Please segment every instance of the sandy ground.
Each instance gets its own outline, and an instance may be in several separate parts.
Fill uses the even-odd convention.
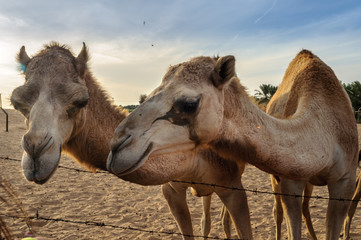
[[[4,114],[0,111],[0,162],[1,176],[11,183],[22,202],[24,208],[30,216],[39,218],[31,220],[38,235],[53,239],[147,239],[151,240],[164,239],[182,239],[179,235],[166,234],[161,232],[179,232],[175,222],[161,193],[160,186],[145,187],[123,181],[108,173],[99,173],[79,172],[72,169],[83,169],[71,158],[63,156],[59,165],[71,168],[59,168],[50,181],[43,185],[37,185],[26,181],[22,175],[19,161],[7,159],[21,159],[22,151],[20,144],[21,138],[26,131],[23,117],[13,110],[8,110],[9,116],[9,132],[5,132],[5,122]],[[272,215],[273,196],[269,194],[247,192],[254,238],[259,239],[275,239],[275,227]],[[243,184],[246,189],[264,191],[271,191],[271,187],[269,175],[249,165],[243,176]],[[310,203],[310,210],[314,226],[319,239],[325,239],[325,222],[327,201],[320,199],[312,199]],[[28,229],[25,223],[22,219],[3,216],[21,216],[19,212],[5,204],[0,203],[0,213],[16,237],[22,237]],[[212,221],[212,227],[210,237],[224,237],[219,216],[222,202],[214,195],[211,209]],[[200,225],[201,213],[201,199],[191,195],[189,190],[188,195],[188,202],[192,216],[195,235],[201,235]],[[361,239],[361,210],[357,209],[351,229],[353,239]],[[328,196],[326,187],[315,187],[313,195]],[[308,239],[307,230],[303,223],[303,239]],[[283,238],[287,239],[285,222],[283,224]],[[94,226],[93,222],[106,225],[104,226]],[[232,237],[236,238],[235,232]]]

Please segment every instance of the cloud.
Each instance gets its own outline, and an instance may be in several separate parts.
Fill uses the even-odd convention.
[[[139,94],[149,94],[153,89],[159,85],[163,76],[166,72],[169,66],[188,60],[191,57],[203,54],[197,53],[193,50],[198,47],[191,43],[162,41],[157,43],[153,47],[139,39],[124,39],[120,40],[116,40],[103,43],[96,43],[93,45],[88,45],[90,49],[91,59],[90,66],[94,75],[105,89],[110,93],[116,104],[125,105],[138,103]]]
[[[258,17],[254,23],[256,24],[263,18],[271,11],[272,11],[272,10],[275,6],[277,2],[277,0],[274,0],[271,7],[265,11],[262,15],[261,17],[260,15],[259,19]]]
[[[169,65],[173,65],[198,55],[236,55],[237,71],[244,85],[248,87],[252,95],[261,83],[278,84],[281,80],[287,65],[302,48],[311,49],[331,66],[343,81],[356,81],[361,74],[359,65],[360,53],[359,49],[361,36],[361,4],[341,3],[330,0],[326,6],[317,2],[301,3],[287,2],[274,0],[270,7],[270,2],[265,0],[259,1],[248,0],[242,1],[190,1],[186,3],[178,1],[84,1],[71,1],[51,2],[43,0],[27,1],[20,1],[15,2],[3,1],[0,10],[0,31],[2,35],[0,42],[0,76],[1,92],[9,95],[13,87],[21,84],[23,80],[16,70],[15,56],[21,46],[25,45],[29,55],[33,55],[41,49],[43,44],[54,40],[67,44],[72,47],[75,54],[79,52],[84,40],[90,49],[91,59],[90,65],[94,74],[120,105],[132,101],[136,103],[140,94],[149,92],[158,85]]]

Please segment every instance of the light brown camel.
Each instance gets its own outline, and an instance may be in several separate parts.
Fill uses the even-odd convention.
[[[313,189],[313,185],[309,182],[305,184],[305,189],[303,190],[302,209],[302,215],[307,227],[309,233],[312,240],[317,240],[317,238],[313,226],[311,219],[309,208],[309,204],[310,198],[309,198],[312,194]],[[283,97],[278,91],[271,99],[267,105],[266,109],[266,113],[267,113],[275,117],[282,118],[286,118],[289,116],[284,116],[284,112],[287,102],[288,98]],[[275,195],[274,198],[273,216],[276,224],[276,240],[282,240],[281,233],[281,228],[283,220],[283,211],[281,199],[280,195]],[[279,177],[272,174],[270,174],[273,192],[278,193],[282,193],[280,181],[283,180]]]
[[[150,98],[134,111],[118,126],[111,141],[111,152],[108,158],[108,169],[116,175],[121,175],[139,171],[153,157],[190,152],[199,147],[209,147],[225,158],[237,161],[242,159],[267,172],[285,178],[280,183],[281,192],[286,195],[281,196],[289,233],[289,239],[301,239],[301,210],[302,198],[289,195],[301,195],[307,182],[316,185],[327,185],[330,197],[326,219],[326,240],[338,239],[350,202],[334,200],[341,198],[351,198],[355,189],[355,173],[357,165],[358,142],[356,125],[350,101],[344,89],[331,69],[316,56],[309,51],[303,50],[292,60],[277,93],[288,100],[283,110],[288,119],[279,119],[264,113],[251,102],[248,95],[235,74],[235,59],[232,55],[220,58],[200,57],[194,58],[187,62],[171,67],[164,77],[160,86],[153,91]]]
[[[106,170],[106,160],[110,150],[109,142],[117,125],[126,117],[125,113],[116,108],[110,103],[106,94],[97,83],[87,67],[88,53],[85,44],[77,57],[72,54],[68,48],[52,42],[32,58],[27,55],[25,47],[21,48],[18,58],[19,63],[25,66],[25,84],[15,89],[12,94],[11,101],[15,109],[19,110],[26,118],[28,129],[27,133],[23,136],[22,145],[24,149],[22,160],[23,172],[27,180],[41,184],[46,182],[55,171],[58,165],[62,150],[74,157],[78,162],[94,172],[98,169]],[[185,197],[185,189],[191,184],[170,183],[166,182],[177,179],[189,181],[198,181],[223,184],[227,186],[241,187],[241,175],[244,168],[244,164],[227,163],[208,150],[202,150],[197,152],[175,156],[155,158],[154,161],[160,161],[177,163],[178,167],[174,169],[168,168],[153,168],[151,164],[134,174],[121,177],[125,180],[144,185],[164,184],[163,192],[183,234],[191,236],[193,231],[189,212]],[[204,196],[216,192],[225,204],[233,217],[238,233],[248,237],[252,236],[247,203],[245,193],[215,188],[198,186],[193,185],[199,196]],[[203,233],[208,235],[210,225],[209,206],[205,205],[206,210],[203,219]],[[158,175],[161,170],[164,176]],[[223,174],[230,177],[223,178]]]

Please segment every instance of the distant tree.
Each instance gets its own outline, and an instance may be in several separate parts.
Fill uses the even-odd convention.
[[[145,94],[141,94],[139,98],[139,104],[142,104],[145,100],[147,97],[147,95]]]
[[[125,105],[127,106],[122,106],[123,109],[127,109],[130,113],[131,112],[138,106],[140,105]]]
[[[260,90],[255,90],[255,96],[254,96],[258,104],[267,104],[270,100],[276,91],[277,91],[278,87],[270,84],[262,84],[259,86]]]
[[[361,106],[361,83],[358,81],[354,81],[354,82],[347,84],[344,83],[342,84],[346,91],[351,101],[354,111],[358,111],[358,110]]]

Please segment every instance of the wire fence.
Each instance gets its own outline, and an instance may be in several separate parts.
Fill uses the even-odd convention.
[[[329,200],[342,201],[357,202],[361,201],[361,200],[357,200],[341,198],[332,198],[324,196],[314,195],[316,196],[309,196],[290,194],[281,193],[270,191],[260,190],[256,189],[240,188],[215,184],[205,183],[200,182],[188,181],[173,180],[172,182],[185,183],[185,184],[196,185],[200,185],[207,186],[215,188],[217,187],[235,191],[241,191],[248,192],[256,194],[264,194],[278,196],[283,196],[299,198],[307,198],[321,200]],[[78,172],[91,174],[93,173],[86,170],[85,170],[69,167],[59,165],[58,168],[60,168]],[[11,161],[21,162],[21,160],[8,157],[6,157],[0,156],[0,159]],[[109,172],[105,171],[97,171],[97,174],[110,174]]]
[[[35,216],[29,216],[30,219],[42,220],[47,221],[62,222],[92,226],[101,227],[106,227],[110,228],[126,230],[142,232],[159,235],[168,235],[189,237],[209,239],[228,239],[230,238],[209,237],[198,235],[186,235],[178,232],[168,231],[162,231],[150,230],[128,226],[119,226],[103,223],[105,222],[85,221],[73,220],[71,219],[55,218],[40,216],[38,211]],[[299,198],[307,198],[319,200],[328,200],[356,202],[361,200],[356,200],[340,198],[332,198],[318,195],[314,196],[308,196],[287,194],[255,189],[241,188],[205,183],[189,181],[184,181],[174,180],[173,182],[189,184],[190,186],[195,185],[200,185],[207,186],[215,188],[222,188],[234,191],[240,191],[249,192],[255,194],[264,194],[276,196],[283,196]],[[66,169],[70,171],[74,171],[79,173],[92,174],[92,172],[85,170],[69,167],[59,165],[58,168]],[[0,158],[7,161],[20,162],[22,161],[19,159],[11,158],[7,156],[0,156]],[[1,216],[20,219],[25,217],[0,214]],[[109,172],[105,171],[98,171],[97,174],[110,174]]]
[[[39,220],[57,222],[62,222],[80,225],[94,226],[99,227],[105,227],[109,228],[118,229],[148,233],[152,235],[156,235],[160,236],[165,235],[179,236],[208,239],[215,239],[234,240],[238,240],[240,239],[226,238],[212,237],[200,235],[189,235],[171,231],[164,231],[150,230],[139,228],[128,226],[120,226],[109,224],[103,223],[105,222],[87,221],[73,220],[69,219],[59,218],[44,217],[39,215],[37,211],[36,216],[29,216],[28,218],[32,220]],[[4,214],[0,214],[0,216],[5,217],[17,219],[24,219],[24,217],[22,216],[10,215]]]

